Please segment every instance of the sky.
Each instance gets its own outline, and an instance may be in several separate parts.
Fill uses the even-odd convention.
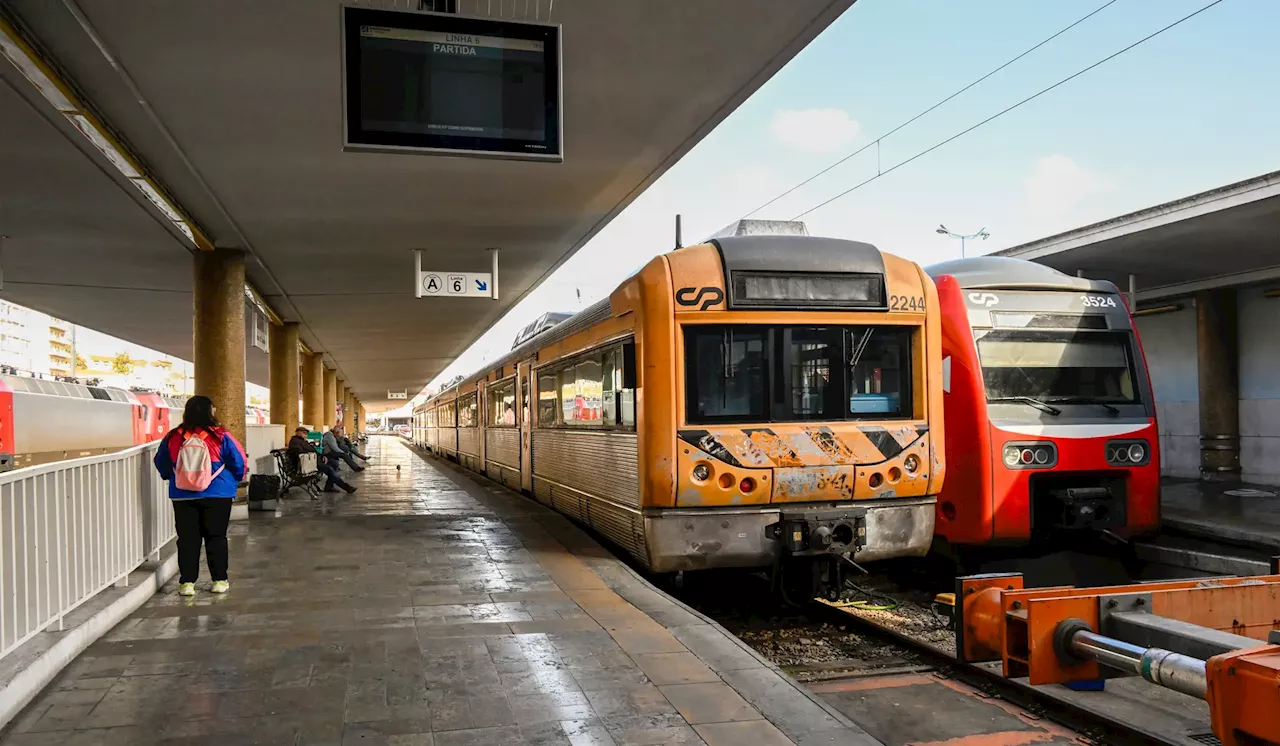
[[[603,297],[655,255],[672,250],[675,214],[682,214],[685,244],[696,242],[749,213],[827,166],[864,146],[1098,8],[1105,9],[965,93],[751,217],[787,220],[937,144],[1208,4],[1208,0],[956,0],[860,0],[441,374],[434,386],[506,353],[517,330],[545,311],[575,311]],[[1280,11],[1277,0],[1224,0],[1201,14],[975,130],[804,216],[810,234],[861,240],[925,265],[960,256],[960,242],[935,233],[940,223],[963,235],[987,228],[989,240],[965,242],[967,254],[987,253],[1279,169],[1280,141],[1274,134],[1279,112],[1280,70],[1272,52]]]

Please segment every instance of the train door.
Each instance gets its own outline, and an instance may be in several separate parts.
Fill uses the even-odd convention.
[[[531,362],[519,362],[517,378],[520,392],[521,402],[519,416],[519,421],[521,448],[521,490],[527,493],[532,493],[531,430],[532,426],[530,404],[530,386]]]

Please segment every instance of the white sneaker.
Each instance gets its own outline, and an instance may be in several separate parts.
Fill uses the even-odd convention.
[[[190,597],[195,595],[196,591],[194,583],[181,583],[179,587],[178,594],[182,596]]]
[[[214,581],[211,588],[211,592],[215,594],[223,594],[229,592],[229,582],[225,580],[220,581]]]

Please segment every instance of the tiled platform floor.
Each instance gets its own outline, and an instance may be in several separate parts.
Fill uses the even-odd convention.
[[[872,738],[768,665],[724,631],[652,588],[563,518],[528,500],[415,454],[395,438],[371,439],[372,467],[352,479],[360,491],[312,503],[299,494],[285,503],[280,515],[258,514],[233,526],[231,592],[221,597],[209,595],[207,575],[195,600],[182,599],[171,585],[80,657],[13,723],[0,742],[3,746],[153,744],[395,744],[401,746],[477,746],[490,744],[646,746],[816,744],[875,744]]]
[[[1162,521],[1166,527],[1228,543],[1239,543],[1270,550],[1272,554],[1280,553],[1280,487],[1239,483],[1222,483],[1167,479],[1162,482]]]

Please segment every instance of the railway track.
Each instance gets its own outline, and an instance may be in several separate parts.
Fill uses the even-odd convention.
[[[1001,744],[1090,742],[1115,744],[1156,743],[1174,746],[1200,746],[1217,743],[1211,732],[1205,703],[1134,679],[1109,679],[1102,691],[1078,691],[1062,686],[1031,686],[1024,680],[1004,678],[998,664],[967,664],[956,660],[949,620],[931,608],[936,579],[917,565],[862,577],[837,604],[819,600],[801,607],[785,607],[765,593],[766,581],[755,574],[739,583],[715,579],[672,592],[713,618],[889,746],[950,741],[959,738]]]

